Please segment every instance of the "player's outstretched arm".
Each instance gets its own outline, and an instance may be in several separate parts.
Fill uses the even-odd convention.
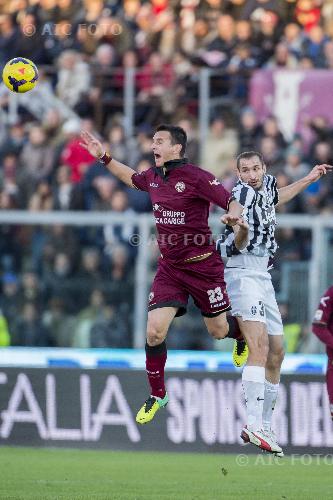
[[[288,202],[296,196],[303,191],[311,184],[318,180],[324,175],[333,170],[332,166],[325,164],[320,165],[316,165],[307,176],[293,183],[278,190],[279,196],[279,200],[277,206],[281,205]]]
[[[81,141],[80,145],[90,152],[89,153],[97,159],[101,159],[105,164],[108,169],[112,174],[123,182],[130,187],[134,187],[132,181],[132,175],[136,173],[133,169],[122,163],[110,157],[106,154],[100,141],[90,133],[83,131],[81,134]],[[107,162],[108,158],[111,161]]]
[[[249,226],[245,220],[241,218],[239,218],[238,222],[233,228],[234,234],[235,232],[235,240],[234,240],[236,248],[240,251],[244,249],[248,245],[249,241]]]
[[[225,224],[231,226],[233,226],[238,223],[238,222],[242,215],[244,208],[238,201],[234,200],[232,200],[229,205],[228,212],[224,215],[222,216],[221,221]]]

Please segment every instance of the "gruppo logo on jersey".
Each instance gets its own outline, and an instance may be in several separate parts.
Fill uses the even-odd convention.
[[[175,188],[178,192],[184,192],[185,188],[186,187],[184,182],[181,181],[176,183]]]
[[[160,213],[156,216],[155,214],[155,220],[156,224],[166,224],[181,225],[185,224],[185,212],[181,211],[167,210],[157,203],[153,203],[153,208],[154,212]]]
[[[213,181],[209,181],[210,185],[220,185],[220,183],[216,177]]]

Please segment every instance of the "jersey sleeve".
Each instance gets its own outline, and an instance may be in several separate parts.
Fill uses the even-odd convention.
[[[227,211],[231,200],[231,195],[229,191],[227,191],[217,178],[215,178],[209,171],[202,170],[198,176],[197,187],[197,192],[199,197],[204,199],[217,205]]]
[[[241,182],[239,182],[233,189],[231,195],[231,199],[234,200],[238,201],[244,208],[248,208],[252,206],[255,202],[256,198],[256,191],[250,186]]]
[[[147,173],[149,171],[144,171],[140,173],[134,173],[131,178],[134,187],[139,190],[148,192],[148,186],[149,186],[148,182]]]
[[[328,324],[333,313],[333,287],[329,288],[321,298],[313,319],[313,324],[322,325],[326,327]]]
[[[279,201],[279,193],[277,185],[277,181],[276,177],[269,175],[267,175],[267,186],[270,190],[272,195],[274,205],[277,205]]]

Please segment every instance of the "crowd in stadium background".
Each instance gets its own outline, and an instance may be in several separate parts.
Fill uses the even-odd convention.
[[[127,237],[135,231],[135,214],[149,212],[151,207],[148,195],[123,186],[100,164],[78,145],[80,131],[98,129],[115,158],[141,171],[152,166],[151,137],[154,126],[163,121],[181,125],[189,136],[188,156],[191,162],[199,164],[198,115],[198,70],[203,67],[223,70],[223,75],[217,82],[218,91],[228,97],[232,105],[226,110],[217,108],[211,118],[210,130],[202,154],[202,166],[231,186],[234,180],[231,171],[236,155],[243,150],[257,149],[262,152],[271,173],[277,176],[279,187],[303,177],[315,163],[333,163],[333,130],[325,118],[318,116],[308,123],[313,139],[306,147],[297,135],[288,143],[279,129],[277,120],[270,116],[261,124],[252,108],[248,107],[248,79],[256,68],[322,69],[333,70],[333,1],[307,0],[288,1],[256,0],[154,0],[150,1],[0,0],[0,68],[14,56],[28,57],[38,65],[41,75],[40,85],[45,85],[78,115],[78,119],[63,120],[59,111],[51,108],[40,122],[24,107],[19,108],[16,123],[0,122],[0,209],[51,210],[108,210],[133,214],[133,225],[78,230],[54,225],[48,228],[1,226],[0,265],[2,285],[0,335],[3,344],[90,347],[126,347],[131,345],[131,298],[133,286],[133,267],[136,254]],[[286,212],[316,214],[333,212],[333,186],[328,176],[286,206]],[[137,67],[135,137],[128,141],[125,136],[122,109],[122,90],[125,67]],[[284,228],[278,234],[280,252],[285,260],[306,260],[311,257],[306,235]],[[180,333],[184,325],[179,325],[174,347],[210,348],[209,341],[199,340],[199,334],[185,342]],[[8,94],[0,92],[0,108],[8,107]],[[73,332],[70,338],[63,334]]]

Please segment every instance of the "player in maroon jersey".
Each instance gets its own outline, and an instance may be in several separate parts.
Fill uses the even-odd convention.
[[[328,362],[326,376],[326,381],[330,407],[331,416],[333,421],[333,285],[324,294],[321,298],[312,323],[312,331],[326,346],[326,350],[328,357]]]
[[[158,236],[158,241],[161,254],[156,275],[149,296],[146,351],[146,368],[151,390],[151,394],[137,414],[137,422],[142,424],[151,421],[157,410],[166,405],[168,400],[164,382],[164,369],[167,357],[167,352],[165,340],[169,327],[175,316],[185,315],[189,295],[192,296],[196,305],[201,311],[208,331],[214,338],[219,339],[229,336],[236,339],[241,337],[237,319],[225,314],[230,308],[224,277],[224,269],[222,261],[216,250],[208,223],[210,201],[228,211],[223,217],[223,222],[234,227],[236,246],[241,249],[247,244],[248,226],[241,218],[243,207],[236,201],[231,199],[230,194],[212,174],[190,163],[184,158],[187,139],[185,131],[181,128],[170,125],[160,125],[154,134],[152,146],[156,166],[139,174],[129,167],[113,159],[103,151],[101,143],[94,137],[86,132],[82,133],[82,145],[94,156],[106,164],[111,173],[129,186],[148,192],[151,198]]]

